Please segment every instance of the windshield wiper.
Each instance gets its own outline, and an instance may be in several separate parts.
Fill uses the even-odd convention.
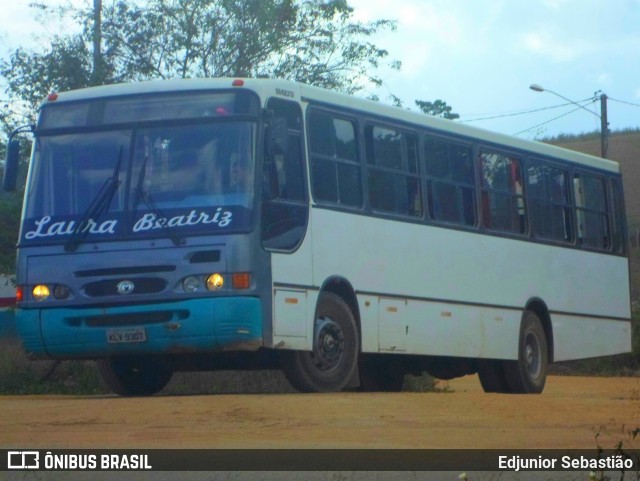
[[[166,233],[172,241],[174,245],[179,246],[184,244],[184,240],[178,235],[175,229],[167,224],[167,217],[155,203],[150,194],[144,190],[144,180],[146,173],[146,169],[148,161],[148,154],[143,160],[136,186],[135,194],[134,211],[135,212],[141,199],[148,209],[152,212],[155,217],[155,220]]]
[[[123,156],[123,147],[121,147],[117,163],[111,176],[106,179],[99,191],[85,212],[73,231],[70,238],[65,245],[64,250],[67,252],[74,252],[89,232],[89,220],[96,221],[103,213],[107,211],[116,192],[120,184],[119,174]]]

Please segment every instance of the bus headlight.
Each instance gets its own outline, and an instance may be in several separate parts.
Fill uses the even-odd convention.
[[[37,285],[33,288],[32,293],[33,296],[36,301],[42,301],[46,299],[50,296],[50,290],[48,286],[44,285]]]
[[[198,290],[200,286],[200,282],[198,278],[194,276],[189,276],[184,279],[182,283],[182,286],[185,292],[194,292]]]
[[[221,289],[224,285],[224,278],[220,273],[215,273],[211,275],[206,279],[206,285],[208,290],[212,291]]]
[[[54,286],[53,291],[53,297],[58,300],[62,300],[67,299],[70,295],[70,289],[67,285],[58,284]]]

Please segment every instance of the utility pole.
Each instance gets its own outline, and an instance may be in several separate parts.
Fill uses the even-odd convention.
[[[600,114],[601,122],[601,154],[602,158],[607,158],[609,137],[609,125],[607,115],[607,95],[602,92],[600,96],[601,108],[601,116]]]
[[[600,115],[588,109],[584,106],[560,94],[549,89],[546,89],[537,84],[531,84],[529,88],[534,91],[539,92],[548,92],[594,115],[600,119],[601,123],[601,158],[607,158],[608,149],[609,133],[607,113],[607,95],[600,91],[595,92],[593,98],[594,102],[600,95],[601,109],[601,113]]]
[[[94,86],[101,84],[103,80],[102,69],[102,63],[101,42],[102,38],[101,33],[101,20],[102,0],[93,0],[94,7],[93,14],[93,62],[91,80],[91,85]]]

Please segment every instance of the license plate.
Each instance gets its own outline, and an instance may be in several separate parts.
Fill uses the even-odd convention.
[[[126,328],[124,329],[107,329],[106,334],[108,343],[129,343],[146,342],[146,332],[144,328]]]

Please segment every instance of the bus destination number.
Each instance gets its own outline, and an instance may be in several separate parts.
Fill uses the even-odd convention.
[[[295,93],[294,91],[278,88],[276,88],[276,94],[280,96],[288,97],[289,98],[293,98],[295,97]]]
[[[109,329],[106,331],[107,339],[109,343],[129,343],[146,342],[146,333],[144,328],[128,328],[126,329]]]

